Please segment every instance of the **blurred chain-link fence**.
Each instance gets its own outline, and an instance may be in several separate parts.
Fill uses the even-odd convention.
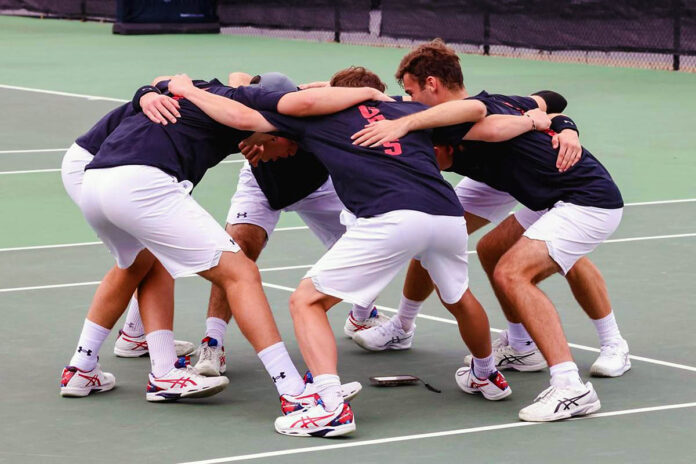
[[[216,0],[134,0],[139,8],[156,4],[179,8],[183,11],[198,11],[216,4],[217,19],[223,33],[253,35],[371,45],[406,47],[437,37],[442,38],[461,52],[519,57],[531,59],[569,61],[608,65],[680,70],[696,72],[696,0],[349,0]],[[13,13],[87,19],[116,20],[117,3],[122,6],[128,0],[0,0],[0,10]]]

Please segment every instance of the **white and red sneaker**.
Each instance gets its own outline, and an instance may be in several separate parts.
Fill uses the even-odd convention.
[[[198,361],[194,367],[198,372],[200,374],[206,376],[219,376],[226,372],[226,359],[224,346],[221,346],[216,339],[209,337],[205,337],[201,342],[201,344],[198,349]]]
[[[278,417],[275,421],[275,428],[278,433],[293,436],[333,437],[352,433],[356,428],[353,412],[348,402],[340,405],[333,411],[326,411],[322,402],[320,400],[316,405],[310,408],[300,410],[291,414]]]
[[[102,371],[100,365],[98,364],[92,371],[85,371],[73,366],[66,366],[62,371],[60,387],[60,395],[64,397],[83,397],[88,395],[92,392],[104,392],[113,389],[115,385],[115,376],[110,373]]]
[[[456,382],[460,389],[469,394],[481,393],[487,400],[496,401],[508,397],[512,392],[505,378],[499,371],[495,371],[486,379],[480,379],[475,376],[471,367],[463,367],[457,370],[455,377]]]
[[[136,337],[131,336],[119,329],[119,334],[114,347],[114,354],[119,357],[131,358],[145,356],[149,354],[146,338],[144,334]],[[174,340],[177,357],[191,355],[195,351],[195,347],[193,343],[186,341]]]
[[[223,376],[213,377],[208,377],[200,375],[195,369],[188,364],[188,357],[183,357],[178,360],[173,369],[163,376],[156,379],[150,372],[146,393],[146,399],[153,402],[164,401],[175,401],[184,398],[200,398],[214,395],[224,390],[229,383],[229,379]]]
[[[374,307],[371,312],[367,320],[359,321],[354,318],[352,310],[350,313],[344,325],[344,331],[345,335],[351,338],[358,332],[364,330],[386,323],[390,318],[379,313],[376,307]]]
[[[298,395],[292,395],[286,394],[280,396],[281,408],[283,414],[285,415],[293,413],[297,411],[315,406],[321,400],[314,387],[312,373],[308,371],[304,374],[305,390]],[[356,397],[362,389],[362,385],[357,382],[349,382],[341,385],[344,401],[349,401]]]

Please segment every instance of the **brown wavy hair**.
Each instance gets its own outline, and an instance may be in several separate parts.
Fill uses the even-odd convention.
[[[464,87],[463,76],[458,56],[454,50],[446,45],[443,40],[438,38],[430,42],[422,44],[404,56],[400,63],[395,76],[399,84],[403,86],[403,79],[405,74],[410,74],[417,79],[423,89],[427,76],[437,77],[441,83],[451,90],[457,90]]]
[[[330,85],[333,87],[370,87],[378,90],[384,92],[386,88],[386,84],[380,79],[378,75],[363,67],[359,66],[352,66],[350,67],[339,71],[333,75],[330,81]]]

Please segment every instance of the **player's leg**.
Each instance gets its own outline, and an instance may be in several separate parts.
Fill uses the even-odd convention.
[[[130,297],[154,263],[155,259],[147,250],[141,250],[134,259],[132,265],[123,270],[115,266],[106,275],[98,287],[89,309],[74,353],[68,365],[63,371],[61,382],[61,396],[84,397],[93,391],[107,391],[113,388],[116,380],[112,374],[102,372],[101,368],[98,363],[98,356],[103,343],[122,314]]]
[[[205,326],[206,330],[198,351],[198,359],[195,367],[197,371],[203,375],[214,376],[222,374],[226,371],[226,358],[224,342],[228,324],[232,316],[225,291],[216,285],[212,283]],[[237,223],[233,224],[227,223],[225,230],[240,247],[247,257],[256,262],[267,241],[267,232],[261,227],[254,224]]]
[[[425,246],[427,239],[419,230],[428,215],[412,211],[393,211],[376,217],[358,219],[323,257],[309,271],[291,298],[291,312],[298,342],[306,362],[322,384],[318,392],[321,402],[315,408],[276,420],[276,430],[280,433],[296,436],[330,436],[349,433],[356,428],[351,408],[339,395],[340,380],[337,374],[337,359],[335,341],[326,311],[342,299],[365,307],[372,302],[407,262]],[[356,333],[356,340],[365,331]]]
[[[591,367],[590,372],[592,376],[607,377],[618,377],[630,369],[629,348],[626,340],[622,337],[611,305],[605,280],[599,270],[588,257],[582,257],[568,272],[566,277],[575,298],[591,320],[597,332],[600,344],[600,355]]]
[[[508,329],[501,333],[493,345],[496,365],[499,370],[510,369],[521,371],[539,371],[547,366],[546,361],[522,323],[521,319],[499,294],[500,305],[508,322]],[[496,288],[493,278],[493,272],[499,260],[522,236],[525,230],[515,215],[508,217],[480,239],[477,245],[477,252],[478,258],[491,283],[495,292]],[[470,358],[465,358],[465,364],[470,363]]]
[[[621,209],[610,210],[598,208],[585,207],[559,202],[527,229],[523,237],[501,258],[494,272],[494,282],[503,297],[522,319],[525,326],[541,350],[549,364],[551,373],[551,387],[532,405],[520,411],[520,417],[525,420],[554,420],[594,412],[601,406],[590,382],[583,386],[571,356],[558,316],[550,300],[536,287],[537,283],[555,272],[566,274],[581,257],[589,253],[612,234],[619,224],[622,213]]]
[[[273,210],[255,178],[249,165],[245,163],[240,172],[236,190],[230,201],[225,230],[239,246],[249,259],[256,262],[280,218],[280,211]],[[226,357],[224,341],[228,325],[232,316],[224,289],[212,284],[205,325],[206,329],[198,351],[199,356],[195,367],[201,374],[213,376],[220,375],[226,371]]]
[[[456,372],[455,379],[459,387],[467,393],[482,393],[485,398],[491,400],[499,400],[510,395],[511,391],[504,378],[496,369],[492,351],[489,322],[484,309],[469,289],[467,246],[468,239],[467,234],[463,233],[464,225],[463,218],[434,217],[432,227],[432,234],[428,249],[421,254],[421,264],[427,269],[435,284],[440,300],[456,319],[461,337],[474,359],[471,367],[463,367]]]
[[[346,231],[346,227],[355,222],[355,217],[346,210],[335,191],[331,177],[324,184],[305,198],[287,207],[284,211],[294,211],[299,215],[312,232],[322,243],[329,250]],[[352,338],[356,332],[384,323],[389,319],[380,314],[372,303],[367,306],[353,305],[344,325],[344,331],[345,335]]]

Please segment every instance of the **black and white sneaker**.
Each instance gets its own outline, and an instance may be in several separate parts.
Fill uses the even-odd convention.
[[[538,395],[533,404],[522,409],[519,413],[519,418],[524,421],[535,422],[543,422],[560,420],[572,417],[588,415],[599,410],[601,406],[600,401],[591,383],[589,382],[582,387],[578,388],[560,388],[553,386],[548,388]]]
[[[411,347],[416,326],[414,324],[409,331],[405,331],[402,327],[398,316],[394,316],[386,322],[377,326],[357,332],[353,337],[356,344],[365,349],[371,351],[398,350],[405,350]]]
[[[507,330],[503,330],[499,335],[492,345],[496,368],[501,371],[504,370],[514,370],[524,372],[532,372],[539,371],[547,367],[547,363],[539,349],[535,347],[528,351],[517,351],[509,344]],[[467,355],[464,360],[466,367],[471,365],[472,355]]]

